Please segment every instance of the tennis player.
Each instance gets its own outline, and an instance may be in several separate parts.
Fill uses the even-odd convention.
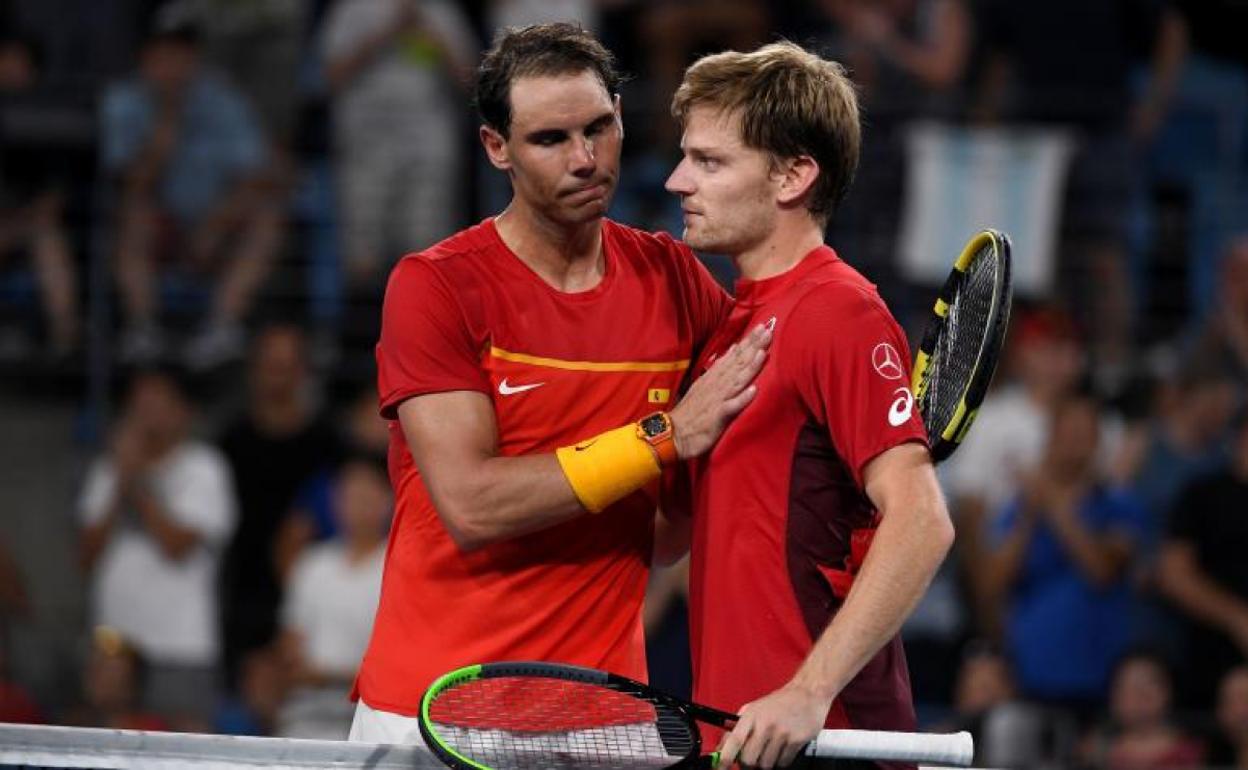
[[[416,716],[423,692],[437,675],[473,663],[522,658],[574,663],[646,678],[641,610],[653,543],[660,468],[708,450],[729,419],[747,404],[771,334],[759,327],[672,408],[690,361],[730,310],[730,300],[688,249],[668,236],[639,232],[604,218],[617,182],[622,133],[616,74],[610,54],[586,32],[569,24],[526,27],[503,34],[481,63],[476,88],[482,142],[492,164],[510,176],[514,197],[505,211],[397,264],[387,285],[377,354],[381,413],[391,421],[390,470],[396,501],[375,625],[354,689],[359,698],[351,739],[391,743],[419,742]]]
[[[747,54],[731,52],[704,57],[689,68],[672,104],[682,129],[683,158],[666,184],[683,201],[685,242],[695,249],[732,256],[740,272],[735,307],[696,365],[697,375],[750,328],[763,323],[775,334],[754,403],[730,425],[712,452],[693,463],[691,626],[695,701],[743,715],[722,744],[723,759],[762,769],[790,764],[801,747],[823,727],[914,730],[915,718],[899,628],[920,597],[953,541],[953,529],[938,487],[910,383],[910,356],[905,337],[872,284],[823,243],[826,223],[849,188],[858,161],[860,133],[856,91],[840,66],[788,43],[777,43]]]

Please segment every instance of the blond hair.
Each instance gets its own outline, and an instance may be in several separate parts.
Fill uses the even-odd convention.
[[[693,107],[708,106],[726,114],[739,112],[741,138],[747,146],[769,153],[775,159],[809,156],[819,165],[819,173],[806,206],[815,219],[824,225],[846,194],[857,168],[861,138],[857,97],[853,83],[839,63],[821,58],[788,41],[766,45],[750,53],[728,52],[705,56],[690,66],[673,98],[671,112],[683,128]]]

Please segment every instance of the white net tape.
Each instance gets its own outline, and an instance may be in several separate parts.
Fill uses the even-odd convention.
[[[319,740],[267,738],[48,726],[31,726],[0,723],[0,766],[18,766],[36,768],[58,768],[138,770],[232,770],[237,768],[262,767],[277,770],[307,770],[311,768],[347,768],[365,770],[441,770],[445,767],[422,745],[388,745]],[[811,767],[834,767],[830,760],[812,762]]]
[[[440,770],[445,767],[423,746],[398,746],[319,740],[269,738],[0,724],[0,765],[66,768],[116,768],[130,770],[219,770],[253,767],[299,770],[311,768],[365,768],[380,770]]]

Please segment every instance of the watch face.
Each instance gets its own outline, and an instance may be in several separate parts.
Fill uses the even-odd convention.
[[[643,431],[647,436],[652,438],[663,434],[668,428],[668,422],[664,414],[657,413],[649,416],[643,419],[640,424]]]

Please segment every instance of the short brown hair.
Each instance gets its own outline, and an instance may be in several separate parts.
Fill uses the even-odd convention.
[[[577,24],[561,22],[504,29],[499,34],[477,69],[474,93],[474,102],[482,121],[505,137],[509,134],[511,119],[510,87],[517,79],[528,76],[553,76],[592,71],[598,76],[609,94],[617,94],[622,78],[616,69],[614,56],[590,33]]]
[[[821,169],[807,204],[812,217],[825,224],[848,191],[858,165],[861,136],[857,96],[853,84],[840,64],[824,59],[790,42],[783,41],[762,47],[750,53],[728,52],[705,56],[690,66],[672,100],[672,114],[683,126],[694,106],[710,106],[726,113],[741,112],[741,138],[747,146],[769,153],[774,158],[812,157]]]

